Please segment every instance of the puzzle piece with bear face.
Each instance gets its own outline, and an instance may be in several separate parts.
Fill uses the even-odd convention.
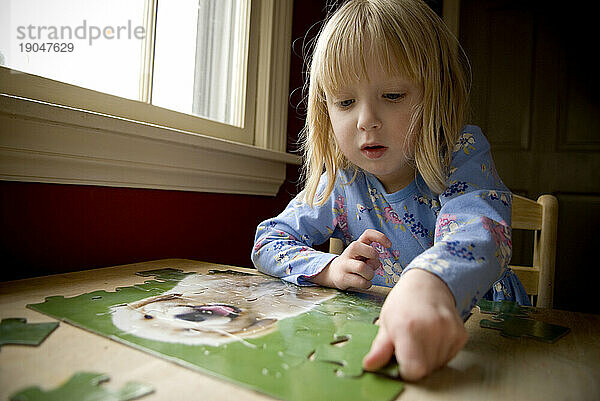
[[[10,401],[125,401],[137,399],[151,393],[155,390],[149,385],[132,382],[128,382],[119,390],[112,390],[100,385],[110,379],[107,375],[90,372],[76,372],[69,380],[53,390],[43,390],[36,386],[24,389],[14,394],[10,397]]]

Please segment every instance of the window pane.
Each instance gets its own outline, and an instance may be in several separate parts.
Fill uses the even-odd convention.
[[[158,2],[152,98],[152,103],[159,106],[238,126],[243,126],[245,99],[250,0],[181,0],[177,2],[162,0]]]
[[[146,30],[143,25],[144,0],[0,0],[0,62],[10,68],[91,89],[132,99],[139,99],[141,53]]]

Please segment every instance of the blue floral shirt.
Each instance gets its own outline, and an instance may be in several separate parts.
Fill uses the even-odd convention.
[[[528,300],[524,290],[515,275],[506,268],[511,256],[511,232],[510,225],[512,196],[497,174],[490,152],[490,145],[477,126],[465,126],[454,149],[447,188],[440,196],[432,193],[420,175],[406,187],[390,195],[375,176],[361,170],[344,170],[339,172],[333,192],[324,204],[311,207],[302,200],[302,194],[298,195],[281,214],[260,224],[257,229],[254,246],[251,257],[258,270],[300,285],[310,285],[308,278],[319,273],[336,255],[315,250],[311,246],[324,243],[331,237],[339,238],[347,245],[358,238],[369,227],[385,233],[393,245],[389,248],[373,243],[380,256],[381,265],[372,281],[376,285],[393,286],[404,272],[414,268],[424,269],[438,276],[447,284],[454,296],[458,311],[464,318],[478,300],[492,288],[496,293],[492,299]],[[322,176],[320,190],[326,186],[326,177]],[[515,291],[519,294],[506,294]]]

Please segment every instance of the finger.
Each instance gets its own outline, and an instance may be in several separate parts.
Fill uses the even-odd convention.
[[[384,328],[380,326],[379,330],[371,346],[370,350],[363,359],[363,369],[370,371],[374,371],[379,369],[386,365],[394,354],[394,346],[391,340],[387,334]]]
[[[366,279],[358,274],[357,274],[352,273],[347,275],[346,280],[347,284],[347,289],[353,288],[360,289],[367,289],[371,288],[372,284],[371,280]]]
[[[379,258],[375,258],[377,259],[368,259],[364,260],[364,263],[369,266],[369,267],[373,272],[373,273],[382,266],[381,262]]]
[[[408,334],[397,339],[395,346],[395,353],[399,366],[399,373],[402,378],[409,381],[415,381],[421,379],[433,370],[432,361],[437,355],[431,355],[427,350],[434,351],[438,348],[434,346],[425,347],[416,335]]]
[[[349,272],[358,275],[362,277],[370,282],[374,278],[376,267],[375,270],[372,266],[372,261],[366,261],[366,262],[355,260],[351,262],[353,263],[349,263]],[[371,262],[371,264],[368,263]],[[379,265],[376,266],[379,267]]]
[[[371,246],[362,242],[355,241],[346,248],[347,255],[349,258],[361,260],[365,261],[368,260],[374,260],[379,261],[379,255],[377,251]]]
[[[431,341],[430,346],[438,351],[435,354],[431,356],[431,365],[442,365],[447,361],[455,346],[456,336],[458,333],[458,329],[453,315],[447,311],[444,311],[438,314],[436,329],[444,333],[444,337],[431,337]],[[436,368],[438,366],[432,366],[432,369]]]
[[[442,314],[439,319],[440,324],[445,328],[441,329],[445,333],[444,337],[439,339],[439,352],[434,363],[440,365],[433,368],[441,367],[445,365],[462,349],[466,342],[468,336],[462,320],[454,310]]]
[[[352,259],[347,259],[334,280],[334,286],[342,290],[346,290],[350,288],[367,289],[371,287],[372,285],[371,281],[358,273],[359,271],[365,276],[369,277],[368,271],[371,270],[364,262]]]
[[[464,346],[468,339],[468,335],[466,329],[462,325],[459,331],[454,342],[450,348],[449,352],[444,362],[444,366],[446,364],[456,356]]]
[[[377,242],[381,244],[385,247],[388,248],[392,246],[392,244],[385,234],[373,229],[367,229],[360,236],[357,241],[369,245],[373,242]]]

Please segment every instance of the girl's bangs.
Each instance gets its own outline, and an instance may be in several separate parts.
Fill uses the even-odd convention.
[[[320,68],[316,71],[312,71],[324,92],[335,93],[342,88],[353,85],[359,81],[368,78],[367,71],[367,65],[371,62],[381,66],[388,75],[406,77],[414,81],[419,74],[403,48],[396,33],[391,29],[385,29],[385,23],[370,21],[373,16],[359,17],[343,19],[337,21],[336,29],[332,29],[329,36],[320,53]]]

